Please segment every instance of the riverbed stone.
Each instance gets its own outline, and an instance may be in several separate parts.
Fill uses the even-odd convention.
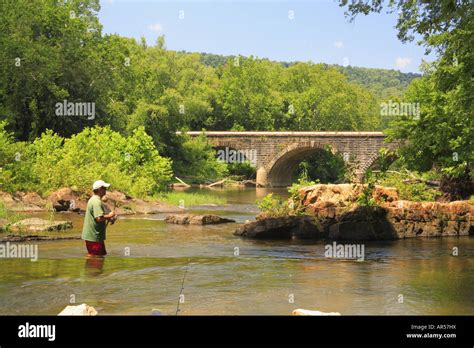
[[[17,192],[13,194],[5,192],[0,191],[0,202],[2,202],[8,210],[16,212],[36,212],[43,211],[45,202],[38,194],[34,193],[29,193]]]
[[[28,218],[9,225],[9,230],[13,232],[35,232],[54,231],[63,230],[67,229],[72,228],[72,221],[51,221],[38,218]]]
[[[97,315],[97,310],[93,307],[84,303],[80,305],[70,305],[65,307],[58,315],[59,316],[93,316]]]
[[[324,312],[315,310],[297,309],[292,312],[293,317],[294,316],[339,316],[342,315],[338,312]]]
[[[80,195],[80,194],[69,187],[64,187],[54,192],[49,195],[48,200],[51,203],[54,210],[58,212],[64,211],[85,212],[87,205],[87,198]]]
[[[39,208],[44,208],[47,202],[38,193],[34,192],[17,192],[16,194],[21,200],[25,205],[35,206]]]
[[[175,214],[169,215],[164,220],[169,223],[180,224],[202,225],[217,224],[235,222],[235,220],[225,218],[214,215],[209,214],[205,215],[181,214]]]

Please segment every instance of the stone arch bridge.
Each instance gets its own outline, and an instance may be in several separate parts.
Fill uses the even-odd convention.
[[[206,131],[205,133],[209,142],[216,148],[225,148],[239,151],[247,157],[255,156],[255,158],[247,158],[256,166],[257,172],[256,182],[259,187],[279,187],[291,185],[292,175],[301,161],[310,154],[319,149],[328,148],[334,153],[340,153],[353,170],[354,181],[360,181],[366,171],[374,162],[378,158],[379,150],[383,147],[391,149],[395,147],[394,143],[384,143],[385,137],[382,132],[314,132],[310,131],[298,132],[220,131]],[[198,136],[203,132],[191,131],[186,133],[193,137]]]

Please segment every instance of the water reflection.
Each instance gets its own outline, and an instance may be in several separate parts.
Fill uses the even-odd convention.
[[[103,273],[103,271],[104,265],[106,257],[94,256],[86,256],[85,261],[85,275],[90,276],[96,277]]]

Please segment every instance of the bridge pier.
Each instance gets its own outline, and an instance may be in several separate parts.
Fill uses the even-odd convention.
[[[268,185],[267,171],[266,171],[264,167],[259,167],[256,174],[256,183],[257,187],[267,187]]]
[[[356,170],[352,176],[352,181],[355,183],[362,184],[364,180],[365,171]]]

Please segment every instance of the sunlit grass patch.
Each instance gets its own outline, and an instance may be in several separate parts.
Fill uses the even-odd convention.
[[[170,192],[164,193],[154,196],[154,199],[173,205],[178,206],[183,206],[185,207],[209,204],[223,205],[227,203],[226,198],[206,193],[198,192],[182,192],[172,191]]]

